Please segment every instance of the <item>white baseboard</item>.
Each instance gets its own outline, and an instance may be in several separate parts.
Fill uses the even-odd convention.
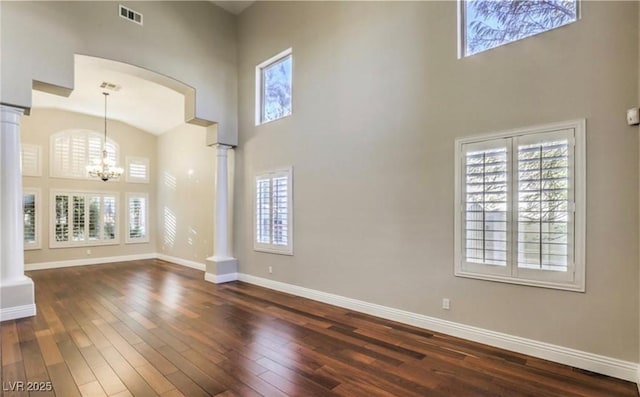
[[[238,280],[238,273],[230,273],[221,275],[217,275],[205,272],[205,276],[204,279],[209,282],[211,282],[217,284],[229,282]]]
[[[341,296],[272,280],[240,273],[238,280],[276,290],[360,312],[465,339],[575,367],[634,382],[640,381],[640,368],[638,364],[609,357],[502,333],[440,319]]]
[[[205,264],[181,258],[170,256],[163,254],[158,253],[153,257],[155,258],[170,262],[202,271],[206,271],[206,266]]]
[[[28,317],[35,316],[36,314],[36,304],[29,304],[27,305],[0,309],[0,322],[10,320]]]
[[[72,260],[45,262],[25,264],[25,271],[41,270],[48,269],[90,265],[138,260],[151,259],[157,258],[157,253],[149,253],[147,254],[125,255],[121,256],[101,257],[95,257]]]

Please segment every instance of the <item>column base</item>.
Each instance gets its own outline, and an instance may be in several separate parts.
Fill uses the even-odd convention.
[[[36,315],[36,310],[34,288],[34,284],[30,277],[25,277],[13,280],[2,281],[2,285],[0,285],[0,321],[10,320],[34,316]]]
[[[217,284],[224,283],[238,280],[238,261],[236,258],[228,257],[219,257],[214,256],[206,258],[206,267],[205,280]]]

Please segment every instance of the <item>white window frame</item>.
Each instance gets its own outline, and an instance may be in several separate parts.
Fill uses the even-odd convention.
[[[285,255],[293,255],[293,167],[288,167],[259,173],[255,176],[253,185],[253,233],[254,251]],[[288,188],[287,195],[287,218],[288,222],[287,227],[288,237],[286,246],[269,243],[259,243],[257,232],[257,202],[256,198],[257,194],[257,181],[265,179],[273,180],[273,178],[281,177],[286,175]],[[273,220],[271,220],[271,228],[273,228]]]
[[[586,265],[585,261],[586,199],[586,120],[581,119],[564,122],[547,124],[476,136],[456,139],[455,144],[455,175],[454,256],[456,276],[517,284],[581,292],[585,292],[585,281]],[[508,192],[507,233],[511,242],[508,246],[507,263],[506,267],[464,262],[463,255],[464,240],[464,186],[465,180],[464,157],[463,153],[464,145],[491,145],[493,141],[500,139],[513,139],[513,147],[517,148],[518,140],[526,140],[539,134],[558,132],[565,130],[573,130],[573,166],[570,165],[570,176],[572,172],[572,186],[570,193],[574,203],[573,222],[573,262],[569,263],[567,272],[562,272],[519,268],[513,259],[516,250],[513,246],[513,233],[517,233],[517,220],[513,219],[516,213],[512,204],[517,198],[512,186],[517,186],[517,164],[509,164],[507,179]],[[512,151],[508,145],[508,152]],[[513,156],[508,154],[510,160]]]
[[[141,183],[148,184],[150,179],[150,171],[149,167],[150,163],[149,158],[142,157],[126,156],[126,183]],[[146,170],[145,174],[145,178],[139,178],[135,177],[130,174],[130,168],[132,164],[137,164],[144,165]]]
[[[145,243],[149,243],[149,234],[150,230],[149,225],[149,195],[146,193],[126,193],[126,204],[125,208],[127,221],[125,227],[125,244]],[[134,238],[130,237],[130,228],[131,224],[130,211],[130,200],[134,198],[141,198],[145,200],[145,210],[144,217],[145,229],[145,233],[144,237]]]
[[[42,176],[42,146],[34,144],[22,143],[20,156],[21,162],[21,172],[22,176],[27,176],[38,177]],[[35,153],[36,162],[35,167],[36,168],[34,172],[29,172],[24,166],[24,152],[29,151]]]
[[[50,177],[54,178],[91,180],[95,179],[89,176],[85,169],[86,165],[91,165],[91,160],[89,157],[89,137],[99,138],[101,143],[100,150],[100,157],[102,156],[102,152],[104,145],[104,141],[103,134],[92,130],[76,129],[64,130],[51,135],[50,140],[49,156],[50,170]],[[56,167],[56,149],[55,144],[56,138],[67,135],[68,137],[77,136],[83,136],[85,143],[85,152],[86,162],[82,166],[82,170],[76,170],[78,174],[72,174],[66,173],[62,170]],[[110,138],[107,138],[107,145],[112,145],[115,151],[114,156],[116,164],[119,164],[120,152],[120,146],[116,141]],[[119,180],[111,179],[107,183],[114,183]]]
[[[118,192],[108,191],[67,190],[62,190],[52,189],[50,192],[49,215],[50,221],[49,232],[49,248],[85,247],[92,246],[98,246],[119,245],[120,243],[121,215],[120,195]],[[56,227],[56,195],[66,195],[70,198],[73,196],[85,196],[85,204],[89,196],[99,196],[101,200],[100,214],[101,218],[101,234],[104,234],[104,225],[103,221],[104,217],[104,197],[114,197],[116,206],[115,221],[114,239],[107,240],[103,238],[95,240],[89,240],[87,231],[85,240],[81,241],[73,241],[71,238],[73,231],[72,221],[69,222],[69,233],[70,239],[67,241],[56,241],[55,229]],[[85,227],[88,231],[88,211],[85,209]]]
[[[581,0],[576,0],[576,20],[563,25],[561,25],[545,30],[532,35],[526,36],[519,39],[504,42],[494,47],[488,48],[474,53],[468,54],[466,52],[467,37],[466,26],[466,8],[465,4],[468,0],[457,0],[457,7],[458,23],[457,27],[458,35],[458,59],[460,59],[471,56],[512,43],[526,39],[574,23],[580,20],[582,11]],[[492,1],[496,0],[489,0]]]
[[[38,188],[23,188],[23,197],[27,194],[34,195],[35,221],[35,241],[32,243],[24,243],[24,250],[32,250],[41,249],[41,229],[42,221],[41,208],[42,208],[40,199],[41,195],[41,190]],[[24,203],[23,205],[23,211],[24,209]]]
[[[256,66],[255,71],[255,126],[265,124],[288,117],[293,114],[293,66],[292,48],[288,48]],[[263,113],[264,100],[263,95],[263,87],[262,70],[289,56],[292,56],[291,86],[291,96],[292,100],[290,113],[276,119],[263,121],[262,117]]]

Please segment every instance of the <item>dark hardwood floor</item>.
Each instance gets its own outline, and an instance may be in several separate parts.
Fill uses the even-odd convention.
[[[204,281],[201,272],[157,260],[121,263],[29,272],[36,285],[37,317],[1,323],[2,384],[7,390],[18,381],[33,382],[29,386],[46,386],[50,380],[54,391],[20,392],[3,391],[5,396],[188,396],[385,396],[638,396],[635,384],[385,320],[238,282],[218,286]]]

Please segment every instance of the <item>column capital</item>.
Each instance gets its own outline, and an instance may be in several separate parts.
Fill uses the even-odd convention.
[[[24,112],[24,109],[7,105],[0,105],[0,122],[5,123],[10,123],[19,126],[20,124],[20,119]]]
[[[219,144],[215,144],[217,145],[214,145],[216,149],[216,153],[217,157],[227,157],[227,153],[228,149],[232,149],[233,147],[229,145]]]

